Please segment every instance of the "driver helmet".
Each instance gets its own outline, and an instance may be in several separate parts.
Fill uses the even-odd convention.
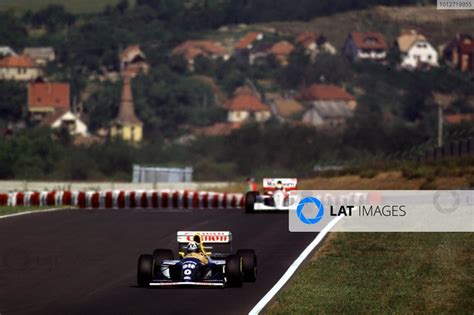
[[[283,190],[283,185],[281,181],[278,181],[276,185],[276,189],[279,190]]]
[[[199,246],[197,242],[193,241],[192,241],[187,244],[185,250],[186,248],[187,253],[197,253],[199,250]]]

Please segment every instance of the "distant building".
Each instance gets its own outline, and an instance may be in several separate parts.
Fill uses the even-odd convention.
[[[384,38],[382,34],[378,32],[351,32],[348,37],[345,43],[343,50],[344,54],[349,58],[354,61],[363,60],[369,60],[380,61],[384,60],[387,56],[387,46]]]
[[[271,111],[269,107],[261,101],[259,97],[256,94],[252,93],[251,89],[245,88],[236,89],[236,93],[234,93],[234,97],[230,99],[226,102],[225,106],[228,111],[228,121],[232,123],[238,123],[251,121],[260,122],[264,122],[268,120],[271,116]]]
[[[188,68],[192,71],[194,70],[195,58],[200,57],[204,57],[212,59],[217,59],[221,58],[224,60],[228,60],[230,56],[226,48],[225,48],[218,42],[210,40],[188,40],[179,45],[172,50],[172,55],[178,56],[182,56],[186,60]]]
[[[23,55],[25,55],[29,57],[34,60],[35,63],[40,66],[43,66],[50,62],[54,61],[56,57],[54,49],[51,47],[26,47],[23,51]]]
[[[12,55],[0,59],[0,79],[3,80],[28,81],[31,81],[36,79],[42,75],[42,71],[41,70],[30,57],[22,55]]]
[[[262,40],[264,36],[263,33],[257,32],[250,32],[246,34],[234,45],[235,50],[249,50],[253,48],[254,44],[258,41]]]
[[[58,112],[47,117],[43,120],[43,124],[47,125],[52,129],[59,129],[63,128],[68,131],[70,135],[76,136],[76,135],[85,137],[88,136],[88,128],[86,124],[80,119],[79,115],[75,114],[70,111],[64,112]]]
[[[464,34],[457,34],[444,48],[442,52],[443,57],[447,64],[463,72],[470,72],[474,75],[474,40],[472,36]]]
[[[468,113],[466,114],[447,114],[443,115],[444,121],[448,124],[457,124],[469,122],[468,123],[474,122],[474,114],[472,113]]]
[[[298,34],[295,41],[297,45],[303,47],[306,54],[310,56],[311,61],[314,62],[316,57],[319,53],[326,53],[332,55],[336,53],[336,49],[327,39],[324,35],[314,32],[305,32]]]
[[[395,45],[400,54],[402,67],[408,69],[424,68],[429,67],[438,67],[438,53],[423,35],[419,34],[414,30],[410,30],[402,33],[397,39]]]
[[[196,129],[195,133],[196,135],[212,137],[210,136],[223,136],[228,135],[234,131],[234,130],[239,129],[242,125],[242,123],[234,122],[219,122],[209,126],[203,127]]]
[[[18,55],[16,53],[11,47],[7,46],[0,46],[0,58],[8,56],[14,56]]]
[[[28,111],[30,115],[30,119],[34,121],[39,121],[51,115],[59,113],[64,113],[70,110],[70,87],[68,83],[48,82],[44,83],[28,83]]]
[[[325,85],[313,84],[298,95],[297,99],[309,105],[311,108],[304,113],[302,121],[315,127],[330,128],[343,127],[347,119],[351,117],[357,105],[354,97],[342,88],[334,85]]]
[[[274,55],[277,61],[283,66],[287,66],[288,64],[288,58],[295,48],[294,45],[287,41],[279,41],[272,46],[270,50],[270,53]]]
[[[291,119],[302,112],[304,109],[303,105],[295,99],[291,97],[287,97],[279,95],[280,94],[267,93],[266,98],[274,107],[277,115],[284,119]]]
[[[133,143],[138,143],[142,141],[143,133],[143,124],[141,120],[136,116],[134,108],[134,104],[131,86],[131,79],[125,75],[123,84],[121,100],[119,108],[119,112],[117,118],[111,123],[110,130],[110,137],[117,137],[122,139],[125,141]]]
[[[132,45],[121,51],[119,55],[120,69],[121,74],[132,78],[136,76],[141,73],[145,74],[149,74],[150,67],[147,61],[146,62],[146,57],[138,45]]]

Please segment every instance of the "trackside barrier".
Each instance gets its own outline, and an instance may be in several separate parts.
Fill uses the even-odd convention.
[[[244,206],[244,195],[237,193],[227,193],[165,190],[152,190],[120,191],[116,190],[114,191],[37,191],[15,192],[0,194],[0,206],[71,206],[81,208],[113,208],[117,209],[128,208],[194,209],[240,208]]]

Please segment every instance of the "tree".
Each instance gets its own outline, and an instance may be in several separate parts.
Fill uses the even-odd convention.
[[[70,26],[74,24],[75,20],[75,16],[72,14],[66,11],[64,7],[61,5],[52,4],[54,5],[50,5],[44,9],[40,10],[35,14],[31,18],[33,26],[45,26],[50,33],[55,32],[65,26]]]

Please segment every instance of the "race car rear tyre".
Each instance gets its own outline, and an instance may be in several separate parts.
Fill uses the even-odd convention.
[[[154,264],[152,255],[148,255],[144,254],[139,257],[138,263],[137,274],[137,282],[139,286],[144,287],[149,285],[149,284],[153,279],[153,264]]]
[[[246,193],[245,202],[245,212],[248,213],[254,213],[254,205],[257,199],[257,197],[259,194],[259,193],[254,191],[250,191]]]
[[[225,275],[227,279],[227,284],[231,287],[241,287],[243,282],[242,275],[241,264],[241,260],[240,256],[234,255],[229,255],[226,259],[225,271]]]
[[[257,257],[254,250],[250,249],[241,249],[237,251],[236,255],[242,258],[242,262],[243,280],[246,282],[255,282],[257,277]]]
[[[154,265],[155,270],[160,270],[162,260],[173,260],[174,258],[174,254],[172,250],[168,249],[155,249],[153,253]]]

